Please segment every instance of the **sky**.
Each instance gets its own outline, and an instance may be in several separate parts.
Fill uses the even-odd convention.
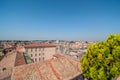
[[[47,40],[45,39],[52,40],[87,40],[89,41],[102,40],[106,39],[108,35],[120,33],[120,0],[0,0],[0,40]]]

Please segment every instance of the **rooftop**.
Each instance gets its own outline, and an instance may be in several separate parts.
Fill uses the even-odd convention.
[[[11,77],[11,75],[14,69],[14,67],[27,64],[32,63],[29,61],[30,62],[26,62],[25,56],[26,57],[24,54],[24,53],[17,52],[13,51],[14,52],[10,52],[6,54],[0,62],[0,80],[3,79],[10,79]],[[27,59],[28,59],[28,58],[27,57]]]
[[[15,66],[17,66],[21,65],[26,64],[26,62],[24,58],[24,53],[17,53],[16,55]]]
[[[2,79],[9,78],[12,73],[13,68],[15,63],[16,53],[12,53],[14,54],[8,54],[5,56],[3,58],[0,62],[0,80]]]
[[[25,48],[33,48],[36,47],[34,48],[41,47],[56,47],[56,45],[52,44],[27,44],[29,45],[24,45]]]
[[[72,59],[69,57],[59,54],[55,54],[53,59],[47,60],[43,62],[39,62],[28,64],[22,65],[20,66],[16,66],[13,71],[11,78],[13,80],[20,80],[24,79],[33,80],[67,80],[71,79],[75,76],[79,74],[81,74],[80,64],[79,61]]]

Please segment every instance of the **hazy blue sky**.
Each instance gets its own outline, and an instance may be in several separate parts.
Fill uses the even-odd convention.
[[[106,38],[109,34],[114,33],[120,33],[120,0],[0,0],[0,40],[7,39],[18,39],[22,40],[37,39],[59,39],[64,40],[62,39],[69,40],[102,40]]]

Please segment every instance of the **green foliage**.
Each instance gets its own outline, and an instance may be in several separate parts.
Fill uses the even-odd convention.
[[[83,55],[81,61],[81,68],[83,72],[83,75],[87,77],[88,79],[93,80],[111,80],[115,77],[119,75],[120,75],[120,34],[113,35],[113,34],[109,36],[108,39],[102,42],[99,42],[93,45],[90,45],[90,46],[87,51],[86,54]]]

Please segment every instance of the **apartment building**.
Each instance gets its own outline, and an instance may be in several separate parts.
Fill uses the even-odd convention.
[[[43,61],[44,60],[51,59],[56,52],[56,46],[52,44],[31,44],[23,46],[25,47],[26,53],[28,53],[31,58],[34,62]]]

